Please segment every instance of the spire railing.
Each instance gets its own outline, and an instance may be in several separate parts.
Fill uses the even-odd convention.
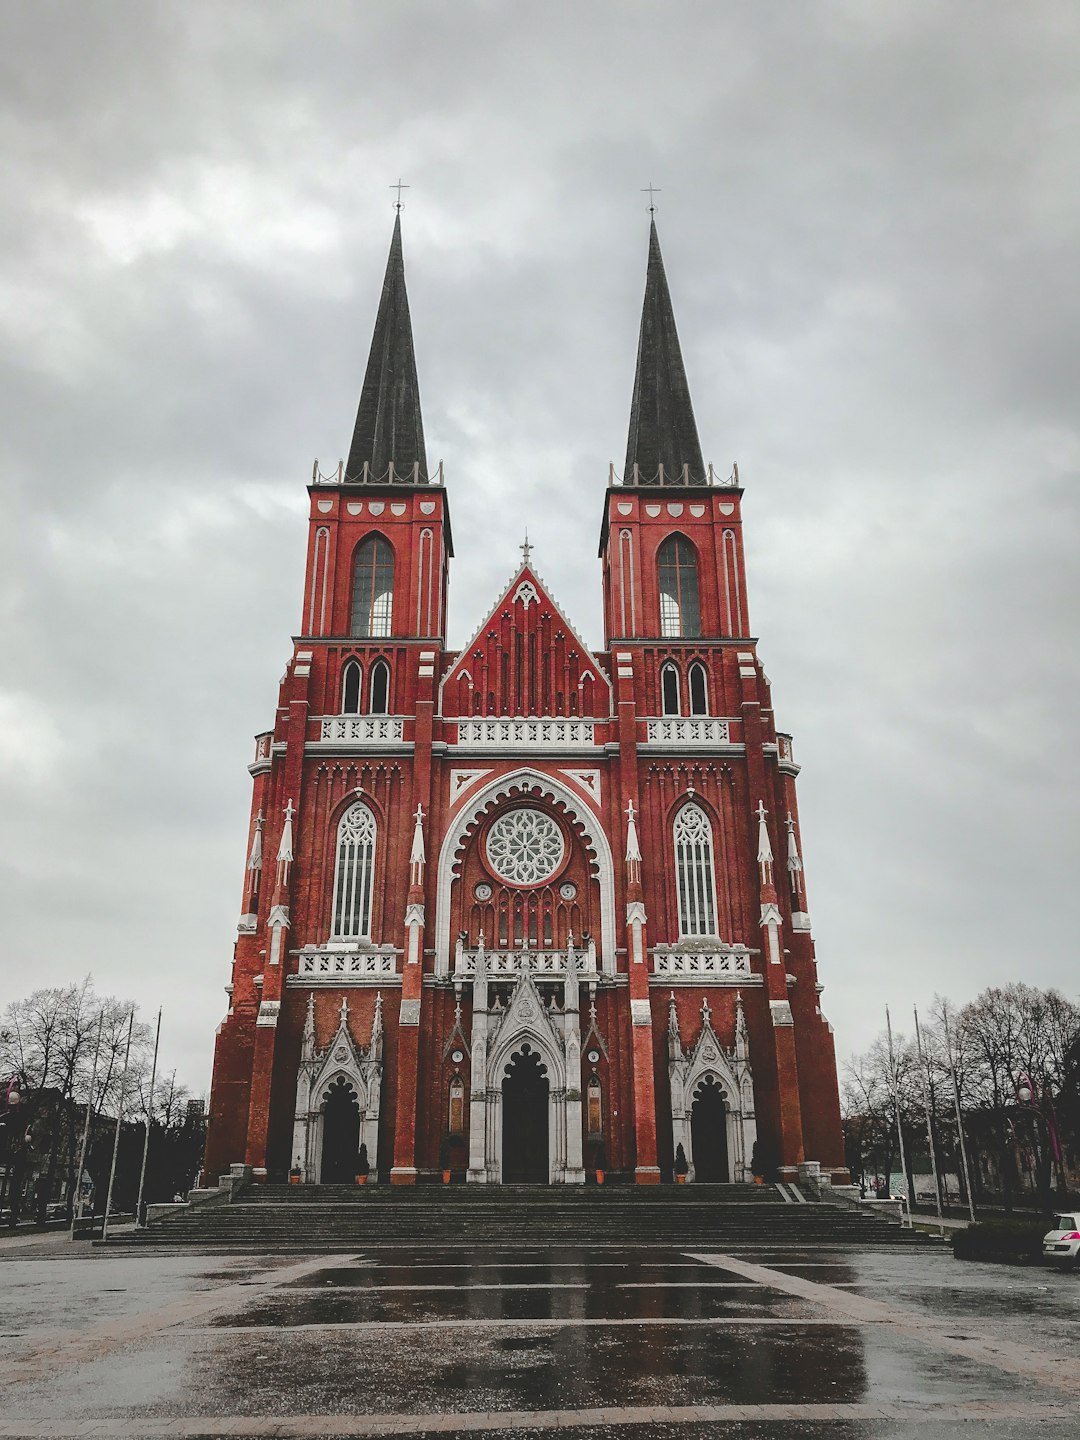
[[[639,488],[678,487],[705,488],[709,487],[736,488],[741,486],[737,464],[733,465],[732,474],[725,478],[718,475],[711,463],[705,474],[702,478],[691,477],[690,467],[687,463],[677,470],[660,464],[656,473],[651,476],[643,474],[637,462],[631,468],[631,479],[621,475],[615,463],[611,462],[609,466],[609,485],[613,487]]]
[[[441,488],[444,484],[443,461],[439,462],[434,474],[429,475],[417,461],[401,468],[391,461],[384,472],[377,474],[369,462],[364,462],[361,472],[346,475],[344,461],[339,461],[337,467],[328,474],[322,472],[317,457],[313,464],[312,485],[427,485]]]

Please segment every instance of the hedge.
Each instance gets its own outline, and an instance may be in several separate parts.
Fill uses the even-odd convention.
[[[966,1260],[994,1260],[1015,1261],[1042,1259],[1042,1240],[1052,1222],[1046,1219],[1032,1220],[990,1220],[976,1223],[952,1234],[952,1245],[955,1258]]]

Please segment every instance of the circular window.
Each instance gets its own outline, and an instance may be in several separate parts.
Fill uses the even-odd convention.
[[[551,818],[541,811],[530,809],[515,809],[499,817],[490,828],[486,842],[487,859],[495,873],[512,884],[523,886],[537,885],[549,879],[557,870],[563,860],[565,845],[561,830]]]
[[[480,901],[486,901],[490,899],[492,894],[492,886],[486,882],[481,882],[475,885],[474,892],[475,898]]]
[[[559,892],[562,899],[566,901],[571,901],[576,897],[577,891],[577,887],[573,882],[567,881],[560,886]]]

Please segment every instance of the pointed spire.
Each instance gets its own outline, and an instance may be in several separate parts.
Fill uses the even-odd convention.
[[[419,802],[414,815],[414,832],[410,857],[410,883],[412,887],[422,887],[425,862],[426,858],[422,824],[424,817],[422,806]]]
[[[288,887],[290,867],[294,859],[293,823],[296,812],[290,797],[284,812],[284,821],[277,856],[277,868],[276,885],[279,892]]]
[[[262,870],[263,858],[262,835],[265,822],[263,812],[260,807],[255,820],[255,826],[247,869],[252,872],[256,872]]]
[[[305,1061],[314,1060],[315,1045],[314,991],[311,991],[308,996],[305,1022],[302,1037],[301,1059]]]
[[[748,1034],[741,995],[741,991],[737,991],[736,1000],[735,1044],[734,1048],[736,1059],[745,1061],[748,1056],[749,1052]]]
[[[629,867],[639,866],[642,859],[639,843],[636,824],[636,811],[632,800],[629,800],[627,811],[627,845],[625,858]]]
[[[363,478],[365,462],[370,466],[369,479],[382,480],[392,461],[399,479],[412,479],[412,467],[418,464],[420,481],[427,482],[427,467],[412,330],[405,281],[399,213],[395,222],[386,271],[354,431],[345,468],[345,478],[356,481]]]
[[[786,821],[788,840],[787,868],[789,873],[791,888],[794,895],[798,896],[801,886],[800,876],[802,869],[802,863],[799,855],[795,833],[795,823],[793,817],[789,811]]]
[[[757,858],[759,866],[761,885],[766,886],[772,884],[773,851],[766,821],[768,813],[765,808],[763,801],[760,799],[756,812],[758,820],[758,849]]]
[[[642,315],[624,477],[624,483],[659,484],[659,472],[662,465],[666,484],[706,484],[706,474],[655,223],[651,221],[646,287]],[[634,471],[635,464],[639,469],[636,483]]]

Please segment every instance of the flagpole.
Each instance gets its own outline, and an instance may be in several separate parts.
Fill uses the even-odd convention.
[[[913,1006],[918,1057],[924,1092],[924,1109],[934,1186],[936,1207],[939,1223],[943,1218],[941,1191],[931,1116],[931,1094],[928,1070],[924,1063],[920,1026],[916,1007]],[[945,1226],[938,1226],[943,1235]]]
[[[83,1198],[82,1181],[89,1136],[94,1090],[99,1061],[104,1017],[104,1009],[99,1010],[99,1017],[91,1078],[89,1084],[85,1118],[80,1150],[76,1182],[78,1189],[78,1200],[77,1213],[73,1209],[70,1236],[74,1239],[77,1220],[81,1220],[83,1209]]]
[[[942,1014],[947,1055],[952,1083],[956,1121],[967,1195],[968,1206],[971,1222],[975,1223],[976,1215],[966,1141],[963,1127],[958,1082],[952,1053],[947,1011],[947,1002],[943,1002]]]
[[[109,1221],[117,1163],[120,1132],[126,1093],[126,1085],[134,1019],[134,1005],[130,1011],[128,1031],[118,1104],[110,1173],[102,1231],[103,1243],[107,1238]]]
[[[156,1029],[148,1103],[146,1109],[146,1123],[138,1195],[135,1214],[136,1227],[142,1226],[142,1204],[147,1164],[151,1119],[161,1026],[162,1010],[159,1006]]]
[[[893,1038],[889,1008],[886,1004],[886,1016],[890,1065],[895,1113],[902,1173],[908,1194],[908,1222],[910,1226],[913,1212],[913,1181],[909,1178],[907,1170],[899,1100],[898,1077],[893,1045]]]

